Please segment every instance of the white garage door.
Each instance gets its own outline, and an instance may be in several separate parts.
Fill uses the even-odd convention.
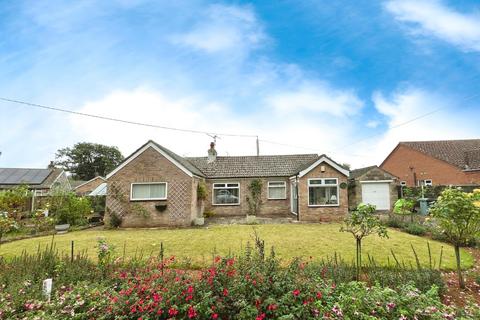
[[[390,210],[390,201],[389,182],[379,182],[377,183],[362,183],[362,202],[370,204],[375,205],[377,210]]]

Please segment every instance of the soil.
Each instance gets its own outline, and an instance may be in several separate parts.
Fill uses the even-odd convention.
[[[458,283],[458,277],[456,272],[446,272],[442,274],[447,288],[447,290],[443,298],[443,302],[448,305],[452,304],[461,307],[465,306],[470,301],[480,304],[480,285],[476,281],[477,276],[480,281],[480,249],[466,248],[466,249],[474,258],[474,267],[468,270],[463,273],[465,281],[466,287],[464,290],[460,289]]]

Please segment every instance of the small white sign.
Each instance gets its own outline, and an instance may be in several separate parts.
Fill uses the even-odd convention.
[[[45,279],[43,282],[43,293],[44,295],[47,299],[47,301],[50,301],[51,297],[51,294],[53,281],[50,277],[49,279]]]
[[[48,217],[49,213],[49,210],[47,209],[45,209],[44,212],[43,211],[45,217]]]

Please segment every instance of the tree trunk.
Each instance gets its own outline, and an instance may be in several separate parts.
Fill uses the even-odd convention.
[[[465,285],[461,269],[460,249],[460,248],[458,244],[454,246],[456,259],[457,265],[457,270],[459,285],[460,288],[465,289]]]
[[[360,280],[361,262],[361,239],[356,239],[356,280],[358,281]]]

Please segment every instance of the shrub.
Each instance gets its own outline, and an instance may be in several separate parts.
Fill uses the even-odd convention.
[[[51,199],[50,210],[57,223],[58,224],[83,225],[87,223],[86,217],[91,213],[92,209],[90,201],[86,198],[77,196],[71,192],[67,192],[57,191],[52,195]]]
[[[407,233],[415,235],[422,236],[426,234],[427,232],[427,228],[424,226],[418,223],[408,223],[404,229]]]
[[[123,218],[119,215],[116,213],[111,212],[109,216],[109,223],[110,227],[115,228],[119,228],[121,225],[123,221]]]
[[[204,219],[205,218],[209,218],[214,216],[215,215],[214,211],[210,210],[205,210],[203,214]]]
[[[205,200],[206,200],[208,194],[207,189],[205,182],[201,181],[197,186],[197,199],[202,201]]]
[[[404,222],[397,218],[392,216],[389,216],[385,223],[388,227],[395,228],[400,228],[398,229],[404,228],[405,224]]]

